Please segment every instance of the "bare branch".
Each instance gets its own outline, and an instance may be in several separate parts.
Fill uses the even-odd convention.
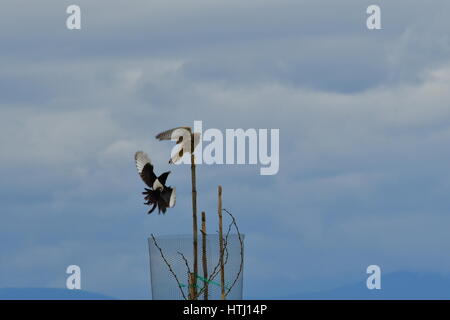
[[[225,295],[226,297],[235,285],[241,274],[243,269],[244,256],[243,255],[244,246],[242,237],[237,224],[236,221],[235,217],[227,210],[225,209],[222,210],[229,214],[232,219],[232,223],[234,226],[237,232],[240,244],[240,257],[241,261],[240,263],[240,267],[235,279],[230,287],[227,291]]]
[[[182,258],[184,260],[187,270],[188,274],[192,273],[191,272],[188,262],[186,258],[183,253],[179,252],[177,252]]]
[[[167,266],[168,266],[170,272],[173,276],[176,281],[184,299],[184,300],[188,300],[187,299],[184,292],[182,288],[182,285],[179,280],[177,276],[173,270],[170,264],[165,257],[162,250],[157,243],[157,242],[153,234],[151,234],[151,236],[155,245],[158,249],[162,258]]]

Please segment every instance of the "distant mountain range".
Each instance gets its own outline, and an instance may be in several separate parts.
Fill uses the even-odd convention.
[[[0,300],[109,300],[116,299],[105,295],[94,293],[82,290],[72,290],[56,288],[0,288]]]
[[[435,274],[425,273],[397,272],[381,276],[381,290],[369,290],[366,286],[366,279],[360,282],[347,285],[331,290],[319,292],[303,293],[277,297],[272,299],[305,300],[329,300],[333,299],[344,300],[378,300],[382,299],[391,300],[416,300],[420,299],[429,300],[446,300],[450,299],[450,278]],[[106,300],[116,299],[112,297],[82,290],[71,290],[55,288],[0,288],[0,300]],[[261,299],[271,299],[268,295]]]
[[[446,300],[450,299],[450,278],[435,274],[425,273],[397,272],[381,276],[381,290],[368,290],[366,284],[366,280],[352,284],[343,286],[333,290],[318,292],[306,293],[279,297],[276,299],[305,300],[329,300],[333,299],[346,300],[379,300],[383,299],[390,300]]]

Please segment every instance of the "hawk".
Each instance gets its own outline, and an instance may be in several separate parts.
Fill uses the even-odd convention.
[[[146,202],[144,204],[154,206],[149,210],[148,214],[151,214],[158,206],[158,212],[164,214],[167,208],[171,208],[175,205],[176,197],[176,189],[165,185],[170,171],[162,173],[159,177],[154,172],[154,168],[148,155],[141,151],[135,153],[135,161],[137,170],[144,183],[150,188],[145,188],[146,191],[142,193],[145,197]]]
[[[169,140],[176,141],[176,144],[180,146],[180,150],[172,156],[170,160],[169,159],[169,164],[177,163],[181,159],[185,153],[191,153],[191,145],[192,129],[189,127],[178,127],[159,133],[155,138],[161,141],[164,140]],[[200,133],[193,133],[194,141],[194,151],[200,141]]]

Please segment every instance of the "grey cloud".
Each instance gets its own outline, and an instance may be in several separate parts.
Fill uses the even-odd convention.
[[[104,1],[79,3],[86,8],[86,33],[76,34],[53,28],[64,22],[54,4],[46,1],[30,21],[44,20],[38,29],[12,27],[12,12],[31,12],[35,4],[20,8],[10,1],[6,6],[8,28],[1,28],[0,36],[5,48],[1,53],[3,98],[0,110],[1,211],[0,244],[2,261],[11,261],[0,265],[0,285],[63,285],[65,265],[77,260],[87,267],[89,289],[120,297],[148,297],[146,238],[150,232],[183,233],[189,222],[189,173],[187,167],[171,167],[170,183],[176,184],[180,199],[168,216],[146,216],[139,192],[144,188],[135,171],[131,156],[137,148],[146,150],[161,170],[168,169],[167,161],[171,145],[155,142],[153,135],[167,128],[203,119],[205,128],[279,128],[281,137],[280,175],[260,178],[257,167],[199,167],[199,203],[208,214],[216,211],[215,194],[218,181],[224,186],[227,207],[238,215],[242,230],[247,234],[248,294],[271,287],[280,294],[298,287],[318,289],[349,281],[372,259],[383,262],[387,269],[421,268],[445,271],[449,261],[439,262],[439,252],[447,250],[447,239],[440,221],[449,208],[448,145],[450,138],[448,43],[448,21],[442,18],[443,1],[433,6],[420,2],[386,3],[383,33],[369,34],[364,28],[364,4],[344,0],[341,6],[286,1],[276,8],[275,0],[267,7],[260,2],[219,2],[220,10],[204,1],[178,2],[180,7],[144,1],[123,2],[103,12]],[[404,253],[407,241],[417,244],[413,234],[421,232],[422,246]],[[379,230],[386,230],[386,238],[381,240]],[[35,260],[35,273],[27,262]]]

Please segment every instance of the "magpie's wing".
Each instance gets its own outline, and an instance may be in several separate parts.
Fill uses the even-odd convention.
[[[169,207],[171,208],[175,206],[176,200],[176,188],[174,187],[171,192],[170,194],[169,203]]]
[[[161,199],[163,200],[167,207],[171,208],[174,207],[176,200],[176,190],[175,188],[167,187],[161,192]]]
[[[178,140],[178,144],[180,141],[180,137],[184,137],[182,136],[186,135],[190,136],[191,131],[191,127],[179,127],[168,130],[167,130],[156,135],[156,139],[161,140]]]
[[[170,171],[166,172],[165,172],[158,177],[159,182],[164,186],[165,186],[166,182],[167,179],[169,174],[170,174]]]
[[[148,155],[141,151],[137,151],[135,155],[136,168],[137,168],[139,174],[144,182],[151,188],[153,188],[153,184],[157,178],[153,170],[153,166]]]

